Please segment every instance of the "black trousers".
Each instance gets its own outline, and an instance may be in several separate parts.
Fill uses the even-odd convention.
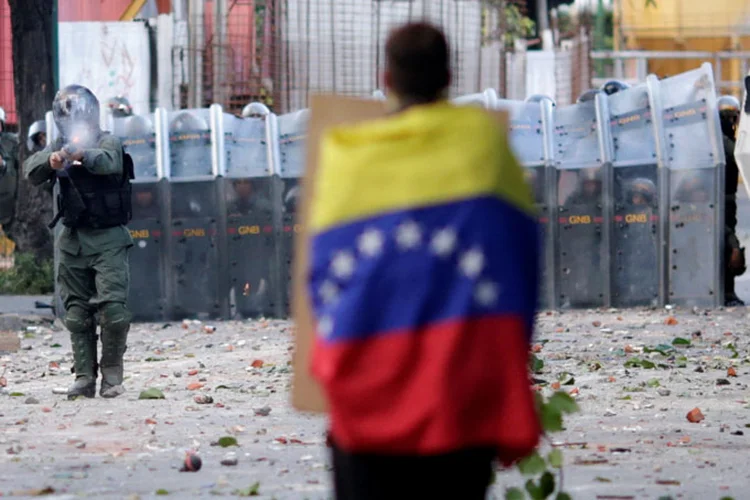
[[[345,452],[333,445],[334,480],[336,500],[414,500],[418,499],[485,500],[488,488],[493,475],[493,462],[497,451],[492,448],[472,448],[442,455],[422,456],[355,454]]]

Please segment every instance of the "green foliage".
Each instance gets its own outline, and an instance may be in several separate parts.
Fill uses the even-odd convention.
[[[505,493],[505,500],[545,500],[553,497],[559,500],[570,500],[570,496],[562,491],[561,471],[563,464],[563,455],[560,449],[554,448],[544,457],[537,449],[527,457],[517,463],[517,469],[527,478],[523,489],[516,487],[507,489]],[[542,426],[545,434],[563,430],[563,415],[573,413],[579,410],[577,403],[570,395],[563,391],[559,391],[546,398],[539,391],[535,395],[535,399]],[[562,374],[561,379],[570,375]]]
[[[54,289],[54,270],[52,260],[45,260],[39,263],[31,253],[21,253],[15,255],[15,264],[13,268],[6,270],[0,270],[0,294],[5,295],[45,295],[53,293]]]

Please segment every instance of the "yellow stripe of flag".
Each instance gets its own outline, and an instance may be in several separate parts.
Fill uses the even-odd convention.
[[[315,184],[316,195],[311,208],[310,225],[314,233],[334,226],[385,213],[440,204],[485,195],[494,195],[530,214],[534,212],[532,195],[519,166],[509,149],[503,131],[494,117],[479,108],[460,107],[445,102],[432,105],[418,106],[398,115],[353,126],[334,128],[323,136]]]

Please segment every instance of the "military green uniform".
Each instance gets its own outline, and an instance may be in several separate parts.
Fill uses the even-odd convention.
[[[737,216],[737,192],[739,176],[739,170],[734,157],[735,141],[725,134],[723,138],[725,153],[725,257],[724,275],[725,304],[731,306],[745,305],[743,301],[735,294],[735,278],[745,273],[744,251],[736,234]],[[734,250],[740,250],[742,265],[739,269],[733,268],[729,263]]]
[[[101,396],[112,397],[120,394],[123,375],[122,357],[126,349],[126,341],[132,316],[126,305],[129,288],[128,250],[133,244],[132,238],[124,225],[99,229],[80,227],[76,228],[64,227],[57,242],[60,253],[58,280],[66,313],[65,323],[71,334],[71,342],[74,350],[76,377],[89,387],[92,378],[95,384],[97,373],[97,352],[96,325],[94,314],[98,312],[102,339],[102,354],[100,362],[102,381]],[[120,141],[114,135],[102,134],[95,149],[86,149],[81,166],[74,166],[70,168],[86,168],[89,173],[99,176],[123,176],[123,149]],[[58,142],[27,159],[24,165],[24,173],[34,185],[40,185],[54,179],[57,175],[50,165],[51,152],[60,150],[62,144]]]
[[[7,229],[12,220],[14,215],[18,184],[18,166],[17,162],[18,154],[18,140],[15,134],[4,132],[0,132],[0,162],[0,224]]]

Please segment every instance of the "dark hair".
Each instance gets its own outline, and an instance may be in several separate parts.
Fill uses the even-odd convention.
[[[428,102],[437,100],[450,82],[449,53],[448,43],[444,34],[440,29],[428,23],[422,22],[407,24],[392,31],[389,36],[385,46],[387,68],[391,76],[391,82],[392,90],[397,93],[399,97]]]

